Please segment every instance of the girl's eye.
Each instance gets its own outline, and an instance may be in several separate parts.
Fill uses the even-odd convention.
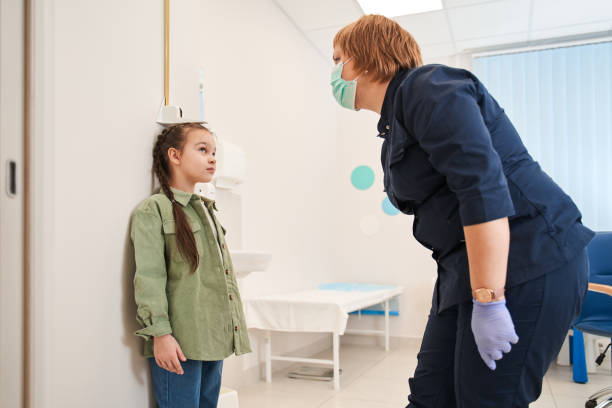
[[[204,147],[202,147],[198,150],[205,152],[206,150],[206,148]]]

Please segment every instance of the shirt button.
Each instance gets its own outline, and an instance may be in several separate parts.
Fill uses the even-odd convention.
[[[384,127],[388,130],[391,128],[389,127],[391,126],[387,125]]]
[[[226,275],[230,275],[230,273],[229,269],[226,269],[225,272]]]
[[[232,300],[233,300],[233,295],[231,294],[229,294],[229,299]]]
[[[223,250],[224,249],[225,249],[226,246],[224,242],[222,245]]]
[[[236,332],[239,330],[238,326],[235,326],[234,329]]]

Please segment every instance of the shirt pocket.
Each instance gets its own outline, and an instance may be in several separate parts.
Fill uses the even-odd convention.
[[[174,220],[167,220],[163,222],[163,226],[166,248],[166,254],[168,260],[169,258],[172,262],[181,263],[187,263],[187,260],[183,257],[178,248],[178,244],[176,234],[176,224]],[[191,229],[194,235],[199,255],[201,260],[203,253],[203,243],[201,235],[201,225],[197,223],[190,223]]]
[[[407,131],[399,121],[395,120],[393,122],[393,127],[388,137],[389,138],[389,142],[387,154],[387,159],[390,167],[403,159],[406,151],[410,146],[415,144],[414,140],[409,136]]]

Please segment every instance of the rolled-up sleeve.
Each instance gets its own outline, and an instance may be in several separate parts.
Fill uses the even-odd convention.
[[[476,91],[474,83],[470,78],[451,78],[437,79],[427,87],[423,86],[418,93],[421,97],[413,95],[405,95],[406,100],[413,99],[410,115],[414,134],[422,149],[426,152],[433,167],[440,173],[445,176],[448,186],[457,196],[461,221],[464,227],[514,215],[514,208],[500,158],[493,146],[491,136],[485,123],[476,99]]]
[[[137,320],[144,327],[134,333],[148,340],[154,336],[159,336],[172,333],[168,311],[168,303],[166,293],[167,274],[164,251],[165,247],[161,218],[155,211],[147,208],[139,208],[132,214],[131,233],[131,238],[134,245],[136,270],[134,280],[135,301],[137,305]]]

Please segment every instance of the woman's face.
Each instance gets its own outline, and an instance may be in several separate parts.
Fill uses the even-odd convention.
[[[178,165],[176,170],[181,172],[184,178],[189,182],[194,184],[199,182],[206,183],[211,181],[216,169],[216,145],[213,134],[203,129],[193,129],[187,131],[183,148],[180,152]]]
[[[333,59],[334,64],[339,64],[337,63],[343,62],[344,64],[342,72],[342,79],[349,81],[354,80],[360,74],[355,71],[353,62],[352,58],[347,64],[346,62],[352,56],[348,55],[345,55],[341,49],[337,46],[334,46]]]

